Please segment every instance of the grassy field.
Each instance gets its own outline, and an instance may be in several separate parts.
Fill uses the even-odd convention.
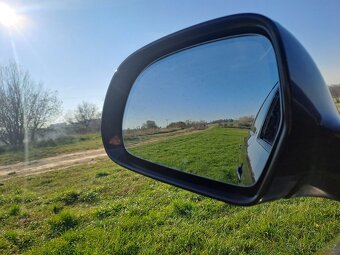
[[[131,148],[128,150],[133,154],[144,159],[181,170],[187,172],[219,181],[231,183],[239,183],[237,176],[236,169],[242,162],[244,166],[243,169],[244,172],[242,184],[252,184],[251,176],[245,162],[245,154],[243,150],[244,140],[248,135],[248,129],[213,127],[196,133],[173,137],[171,137],[156,143],[152,143]]]
[[[325,199],[311,198],[298,198],[267,203],[251,207],[239,207],[226,204],[152,180],[129,171],[118,166],[107,159],[99,159],[89,163],[63,170],[26,177],[16,177],[9,180],[0,182],[0,254],[188,254],[312,254],[329,246],[340,233],[340,203]],[[226,175],[225,161],[233,159],[238,165],[237,155],[240,149],[234,146],[233,153],[221,153],[218,148],[225,148],[225,144],[239,144],[238,140],[246,134],[246,130],[215,128],[203,131],[179,136],[172,134],[164,140],[151,144],[145,144],[129,149],[154,157],[164,163],[170,163],[189,169],[210,168],[206,175],[216,178]],[[50,142],[31,149],[31,158],[35,159],[70,152],[99,148],[102,144],[99,135],[92,134],[76,137],[63,141]],[[0,164],[23,160],[16,152],[0,153]],[[178,155],[185,152],[190,144],[194,147],[193,153],[182,154],[185,158],[178,161]],[[222,164],[213,164],[208,160],[212,158]],[[234,174],[236,169],[230,168]]]
[[[220,202],[151,180],[119,167],[107,159],[102,159],[93,164],[87,164],[60,171],[51,172],[31,177],[14,178],[0,184],[0,254],[311,254],[327,246],[340,232],[340,203],[329,200],[314,198],[303,198],[277,201],[250,207],[237,207]]]
[[[98,133],[93,133],[91,134],[87,134],[70,136],[54,140],[50,140],[45,142],[42,142],[34,146],[30,146],[29,148],[28,161],[64,154],[71,153],[86,150],[93,149],[97,149],[102,147],[101,135]],[[11,163],[22,162],[25,160],[25,155],[23,147],[22,149],[12,150],[0,150],[0,165],[13,164]]]

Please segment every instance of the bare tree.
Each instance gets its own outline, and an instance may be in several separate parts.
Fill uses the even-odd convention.
[[[82,102],[82,103],[78,105],[72,116],[68,118],[68,122],[73,125],[80,131],[90,131],[91,129],[91,125],[94,121],[99,119],[101,114],[100,113],[97,106],[94,104],[87,102]]]
[[[25,138],[34,141],[37,130],[47,125],[55,117],[59,114],[61,106],[61,101],[58,100],[56,92],[52,92],[45,89],[41,83],[37,83],[32,80],[28,71],[23,70],[15,64],[9,64],[5,66],[0,66],[0,141],[7,145],[18,146],[23,144]]]

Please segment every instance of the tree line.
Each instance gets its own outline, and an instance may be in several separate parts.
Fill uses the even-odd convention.
[[[207,122],[205,121],[197,121],[185,120],[187,121],[182,121],[172,122],[165,127],[167,129],[183,129],[190,128],[199,129],[203,129],[207,127]],[[148,120],[142,124],[140,128],[140,129],[144,130],[151,129],[160,129],[161,127],[157,125],[158,124],[154,121],[152,120]]]
[[[47,127],[62,113],[62,102],[58,97],[57,91],[53,91],[46,89],[42,83],[35,82],[30,75],[30,73],[14,63],[7,64],[9,65],[0,66],[0,145],[2,144],[17,147],[29,142],[35,142],[39,131]],[[92,121],[101,117],[96,105],[86,102],[82,102],[67,119],[68,124],[74,126],[76,130],[87,131],[90,127]]]

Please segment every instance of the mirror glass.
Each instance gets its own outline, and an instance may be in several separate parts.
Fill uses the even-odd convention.
[[[261,35],[250,34],[213,41],[182,50],[156,61],[143,71],[134,83],[129,96],[124,115],[123,126],[123,134],[124,144],[128,152],[136,157],[175,169],[221,182],[238,185],[249,186],[255,183],[261,174],[267,160],[279,126],[281,116],[277,65],[274,50],[269,40]]]

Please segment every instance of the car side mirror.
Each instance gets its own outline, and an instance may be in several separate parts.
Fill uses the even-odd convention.
[[[109,86],[104,105],[102,120],[102,140],[107,153],[112,160],[122,166],[155,179],[233,204],[250,205],[265,201],[296,196],[320,196],[340,200],[340,159],[336,156],[340,150],[340,118],[329,92],[314,62],[298,41],[279,24],[263,16],[255,14],[239,14],[210,21],[176,32],[144,47],[127,58],[116,71]]]

